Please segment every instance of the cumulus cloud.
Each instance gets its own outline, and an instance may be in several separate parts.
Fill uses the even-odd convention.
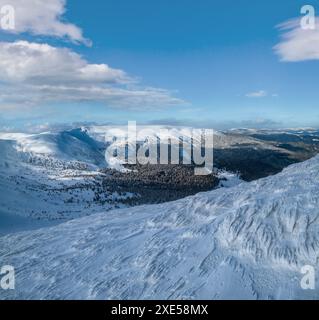
[[[78,54],[67,48],[58,48],[45,44],[32,43],[25,41],[18,41],[14,42],[0,42],[0,76],[2,81],[9,83],[47,84],[51,84],[98,83],[104,82],[111,83],[124,83],[132,81],[122,70],[114,69],[105,64],[90,64]]]
[[[74,42],[81,42],[90,45],[90,41],[84,38],[82,30],[77,26],[71,23],[67,23],[63,17],[66,11],[66,0],[0,0],[0,7],[7,5],[11,5],[15,10],[15,25],[14,30],[6,30],[15,33],[22,33],[27,32],[35,35],[52,36],[60,38],[66,38]]]
[[[182,100],[174,98],[168,90],[139,86],[137,80],[129,76],[122,70],[112,68],[105,64],[91,64],[78,54],[68,48],[58,48],[45,44],[32,43],[25,41],[17,41],[15,42],[0,42],[0,109],[30,105],[38,105],[50,102],[99,102],[112,107],[124,107],[133,109],[144,108],[150,108],[182,104]]]
[[[293,19],[283,23],[278,26],[279,29],[282,33],[281,37],[281,41],[273,49],[283,62],[294,62],[310,60],[319,60],[319,23],[318,18],[316,18],[315,27],[314,29],[307,29],[301,28],[300,19]]]
[[[265,97],[269,94],[264,90],[258,90],[260,91],[251,92],[246,94],[246,97],[253,98],[260,98]]]

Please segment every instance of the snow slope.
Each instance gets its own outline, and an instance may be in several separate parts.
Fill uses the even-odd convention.
[[[27,230],[35,223],[39,226],[38,220],[49,220],[55,223],[65,220],[111,209],[117,207],[125,207],[120,201],[133,197],[130,193],[116,194],[103,185],[103,174],[97,170],[105,165],[103,145],[90,137],[80,129],[55,133],[29,134],[5,133],[0,134],[0,235],[10,230]]]
[[[183,298],[202,299],[319,299],[318,281],[315,290],[303,290],[300,285],[301,276],[300,270],[303,265],[315,266],[318,279],[319,254],[319,155],[311,160],[289,167],[279,174],[250,183],[244,183],[228,189],[219,189],[166,204],[145,206],[111,211],[108,215],[99,214],[71,221],[55,227],[0,237],[0,251],[1,263],[16,266],[16,291],[0,291],[0,298],[33,299],[178,299]]]
[[[56,132],[58,133],[47,132],[36,134],[10,133],[0,133],[0,141],[15,141],[16,145],[16,151],[27,154],[30,156],[56,159],[73,162],[82,163],[86,166],[91,165],[91,167],[100,166],[105,163],[102,143],[94,140],[84,131],[80,129],[73,129],[75,130]]]

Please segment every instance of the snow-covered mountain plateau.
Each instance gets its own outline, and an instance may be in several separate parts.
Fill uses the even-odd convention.
[[[319,155],[305,162],[290,166],[277,175],[225,189],[219,189],[165,204],[144,206],[110,211],[107,215],[103,213],[77,219],[53,227],[9,235],[0,238],[0,256],[2,262],[16,267],[16,291],[0,291],[1,298],[38,299],[49,298],[71,299],[187,299],[319,299],[319,290],[304,290],[300,283],[303,276],[300,270],[305,264],[319,270]]]

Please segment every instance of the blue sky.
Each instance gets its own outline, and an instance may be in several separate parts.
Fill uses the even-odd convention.
[[[68,0],[63,20],[72,23],[82,30],[84,36],[92,42],[91,46],[81,42],[75,43],[65,37],[27,30],[17,33],[1,32],[1,41],[10,42],[20,40],[47,44],[53,47],[66,48],[80,55],[90,64],[107,64],[112,68],[122,70],[131,77],[138,80],[138,84],[125,84],[126,88],[158,88],[165,89],[165,94],[180,100],[175,104],[165,98],[163,104],[149,105],[140,101],[134,108],[120,103],[115,106],[110,100],[105,101],[62,99],[33,103],[27,109],[15,106],[3,108],[0,118],[0,126],[21,126],[33,124],[67,122],[126,122],[131,119],[140,122],[160,122],[164,123],[222,127],[245,126],[281,126],[319,126],[319,63],[317,59],[307,58],[296,61],[280,61],[284,57],[275,52],[274,47],[282,42],[283,31],[275,27],[293,18],[301,18],[300,9],[304,4],[312,4],[319,11],[319,1],[256,1],[248,0],[236,1],[192,0],[162,1],[144,0],[133,1],[123,0],[94,0],[88,1]]]

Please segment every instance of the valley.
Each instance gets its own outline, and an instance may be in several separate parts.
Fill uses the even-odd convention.
[[[107,166],[104,157],[105,149],[109,142],[105,138],[105,127],[84,127],[65,131],[37,134],[0,133],[1,158],[0,163],[0,191],[1,219],[0,234],[14,232],[55,225],[73,219],[101,212],[107,213],[112,210],[146,204],[164,203],[218,188],[232,186],[276,174],[291,164],[305,160],[315,155],[319,149],[319,131],[284,132],[272,133],[265,131],[252,132],[246,131],[216,132],[215,137],[214,161],[215,167],[214,172],[207,176],[195,176],[193,165],[126,165],[126,172]]]

